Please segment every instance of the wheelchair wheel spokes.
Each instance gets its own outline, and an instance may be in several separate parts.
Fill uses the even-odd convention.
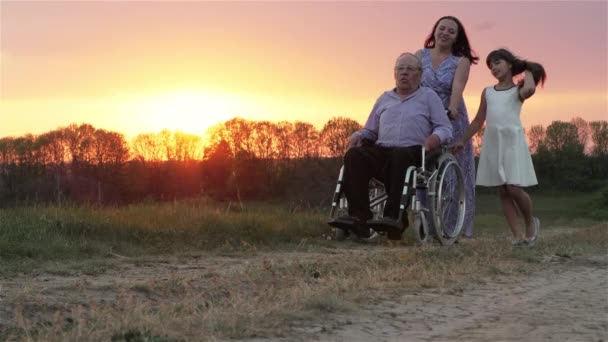
[[[447,182],[444,182],[440,185],[446,185],[440,190],[441,195],[439,204],[441,213],[440,218],[442,222],[443,232],[445,236],[452,238],[458,234],[455,231],[457,226],[452,223],[457,222],[459,212],[458,211],[459,201],[453,197],[457,192],[457,184],[455,184],[453,175],[451,175]]]
[[[369,193],[370,209],[375,219],[381,218],[383,215],[385,203],[388,196],[387,195],[383,184],[376,180],[372,179],[369,185]]]
[[[431,212],[435,225],[436,233],[437,237],[442,244],[447,245],[451,244],[457,240],[462,230],[464,220],[465,206],[465,202],[464,181],[462,171],[458,165],[454,156],[448,153],[443,155],[439,161],[439,172],[436,178],[430,185],[431,191],[434,195],[430,202]]]

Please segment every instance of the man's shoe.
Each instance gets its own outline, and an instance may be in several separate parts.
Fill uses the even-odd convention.
[[[361,220],[353,216],[345,215],[333,219],[327,222],[329,225],[335,228],[341,229],[346,232],[350,232],[354,233],[357,237],[361,238],[366,239],[370,238],[371,234],[369,227]]]
[[[351,231],[355,234],[357,238],[368,240],[372,238],[372,232],[370,228],[365,224],[363,223],[359,223],[361,224],[355,224]]]
[[[387,238],[390,240],[401,240],[403,231],[405,229],[403,224],[397,220],[389,217],[385,217],[378,219],[372,219],[367,221],[367,223],[373,230],[378,231],[383,231],[387,233]]]
[[[355,217],[347,215],[343,215],[332,219],[328,221],[328,225],[335,228],[339,228],[347,231],[352,229],[352,228],[356,223],[359,219]]]

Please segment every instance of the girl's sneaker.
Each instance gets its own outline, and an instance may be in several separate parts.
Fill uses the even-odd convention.
[[[527,240],[515,240],[511,242],[513,248],[514,247],[527,247],[529,245]]]
[[[531,239],[527,240],[528,245],[530,246],[534,246],[539,236],[540,230],[540,222],[539,218],[535,217],[532,218],[534,229],[534,234]]]

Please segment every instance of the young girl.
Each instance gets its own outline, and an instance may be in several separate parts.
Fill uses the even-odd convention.
[[[519,59],[504,48],[490,52],[486,59],[486,63],[492,74],[499,81],[496,85],[485,88],[482,93],[480,107],[475,118],[467,128],[465,134],[453,145],[457,151],[463,149],[464,145],[483,125],[484,121],[487,121],[478,168],[476,184],[483,186],[496,186],[504,214],[514,237],[513,245],[520,247],[534,245],[539,235],[540,223],[539,219],[532,216],[532,200],[522,188],[538,184],[520,117],[522,103],[534,94],[536,86],[539,82],[543,85],[546,78],[545,70],[540,64]],[[518,222],[518,208],[525,222],[525,229],[520,229]],[[523,79],[516,85],[512,77],[523,73]]]

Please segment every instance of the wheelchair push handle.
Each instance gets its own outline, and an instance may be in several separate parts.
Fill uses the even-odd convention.
[[[450,153],[450,151],[449,144],[445,143],[442,143],[439,148],[438,148],[433,151],[429,151],[427,152],[425,147],[423,146],[421,150],[421,162],[422,160],[421,170],[424,171],[426,170],[426,166],[427,160],[432,159],[446,153]]]
[[[423,173],[425,170],[425,166],[426,162],[425,158],[426,156],[426,149],[424,146],[422,149],[422,169]]]

